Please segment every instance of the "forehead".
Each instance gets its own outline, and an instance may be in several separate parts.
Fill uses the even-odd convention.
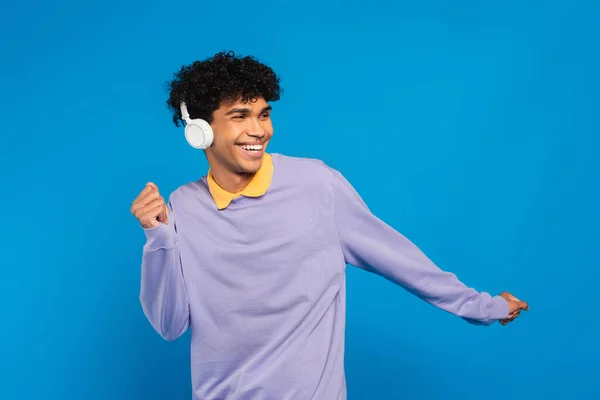
[[[217,111],[224,114],[232,110],[237,109],[245,109],[251,112],[261,112],[264,108],[268,107],[268,103],[266,102],[264,98],[261,97],[256,99],[245,102],[244,103],[241,99],[225,101],[221,103],[221,105]]]

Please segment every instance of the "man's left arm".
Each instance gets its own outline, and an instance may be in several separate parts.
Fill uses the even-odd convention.
[[[498,320],[504,324],[517,316],[521,309],[526,309],[527,305],[507,293],[493,296],[486,292],[479,292],[465,285],[452,273],[444,271],[436,266],[415,244],[371,213],[367,206],[353,187],[337,170],[331,169],[333,176],[332,186],[334,191],[336,218],[340,243],[347,263],[379,275],[399,285],[430,304],[464,319],[471,324],[488,325]]]

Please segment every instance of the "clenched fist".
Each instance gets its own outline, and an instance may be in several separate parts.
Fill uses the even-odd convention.
[[[161,223],[168,224],[168,218],[169,210],[156,185],[150,181],[134,201],[131,207],[131,212],[139,221],[143,228],[149,229],[156,227]]]
[[[529,306],[526,301],[522,301],[517,298],[508,292],[504,292],[499,295],[502,297],[508,302],[509,306],[509,316],[505,319],[499,321],[502,325],[506,325],[511,322],[519,316],[522,310],[529,311]]]

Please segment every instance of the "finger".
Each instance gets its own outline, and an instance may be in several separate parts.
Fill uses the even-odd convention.
[[[145,191],[144,195],[139,198],[138,202],[142,202],[146,201],[150,198],[151,198],[161,194],[160,193],[156,186],[148,185],[144,188],[143,192]]]
[[[527,302],[521,301],[509,301],[509,308],[510,314],[517,313],[515,312],[519,312],[522,310],[528,310],[528,306]]]
[[[160,209],[164,204],[164,203],[163,199],[159,197],[159,198],[153,200],[147,204],[138,208],[134,214],[138,219],[141,218],[148,213],[149,210],[157,209],[160,211],[153,217],[155,217],[159,214],[161,209]]]
[[[156,220],[158,215],[160,214],[163,208],[160,204],[153,207],[149,207],[144,209],[144,212],[140,215],[139,220],[142,223],[147,223],[151,221],[152,220]]]
[[[162,198],[159,197],[152,200],[145,204],[139,204],[132,206],[132,213],[133,213],[135,217],[139,219],[141,215],[143,215],[148,209],[153,208],[161,204],[162,204]]]
[[[154,185],[150,183],[149,182],[139,194],[134,201],[135,202],[139,200],[145,196],[145,195],[153,190],[154,190],[155,185],[153,186]]]
[[[134,214],[139,210],[150,204],[152,202],[158,199],[162,199],[162,198],[159,192],[153,189],[150,189],[145,195],[134,202],[131,208],[132,213]]]
[[[520,314],[520,308],[519,310],[509,313],[509,315],[504,320],[507,322],[511,322],[515,320]]]
[[[164,203],[163,209],[157,218],[159,222],[161,222],[165,224],[168,224],[168,217],[167,219],[168,213],[168,207]]]
[[[523,301],[513,302],[511,300],[510,305],[510,311],[511,315],[513,313],[519,312],[522,310],[523,310],[527,311],[529,307],[527,302]]]
[[[140,197],[133,202],[131,208],[131,212],[135,214],[136,211],[144,207],[153,200],[154,200],[160,196],[160,194],[152,189],[148,189],[150,190],[146,192]]]

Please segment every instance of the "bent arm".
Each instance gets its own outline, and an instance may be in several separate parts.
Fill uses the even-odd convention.
[[[168,225],[162,223],[157,227],[144,230],[146,237],[146,242],[143,249],[141,277],[140,300],[144,314],[156,331],[165,339],[170,341],[178,338],[189,328],[189,305],[182,270],[175,226],[175,213],[171,212],[168,217]]]
[[[336,218],[341,246],[347,263],[379,275],[401,286],[411,293],[432,305],[462,318],[469,323],[477,325],[488,325],[509,315],[508,301],[499,296],[493,296],[485,292],[479,292],[465,285],[453,274],[440,269],[413,243],[371,213],[359,195],[350,184],[338,171],[332,168]]]

